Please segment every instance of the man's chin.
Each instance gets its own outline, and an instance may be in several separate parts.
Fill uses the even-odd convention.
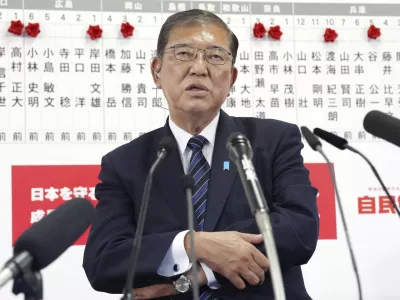
[[[197,105],[195,106],[191,106],[186,108],[185,111],[186,113],[195,115],[202,114],[206,114],[211,112],[212,110],[209,106]]]
[[[212,100],[213,99],[207,99],[203,98],[203,99],[196,98],[194,99],[186,99],[183,101],[181,103],[179,110],[184,113],[190,115],[202,115],[213,114],[214,111],[219,109]]]

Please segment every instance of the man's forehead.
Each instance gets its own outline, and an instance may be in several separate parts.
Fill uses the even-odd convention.
[[[228,34],[225,29],[215,25],[202,25],[204,26],[177,27],[172,29],[169,36],[168,45],[171,46],[177,44],[185,44],[200,45],[207,47],[223,47],[225,48],[229,46],[229,41]]]

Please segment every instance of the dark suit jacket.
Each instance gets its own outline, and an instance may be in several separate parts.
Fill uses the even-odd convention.
[[[298,126],[280,121],[228,116],[222,109],[217,129],[212,162],[204,229],[204,231],[237,231],[249,233],[260,233],[252,215],[235,164],[230,162],[230,171],[223,170],[223,162],[229,160],[225,145],[229,135],[234,132],[240,132],[247,136],[253,148],[253,162],[270,210],[270,216],[284,279],[287,300],[311,299],[305,289],[300,265],[307,263],[315,250],[319,231],[319,219],[316,203],[317,190],[311,186],[308,170],[304,166],[300,152],[303,147]],[[89,281],[95,290],[111,293],[121,293],[123,289],[139,213],[144,185],[150,167],[156,158],[158,142],[166,135],[173,136],[167,122],[164,127],[145,134],[105,155],[102,160],[102,168],[98,178],[102,181],[96,187],[96,197],[99,201],[96,210],[85,251],[83,265]],[[171,155],[161,163],[155,173],[138,263],[135,275],[134,287],[140,287],[169,280],[157,274],[157,270],[174,238],[179,232],[188,229],[186,198],[180,178],[184,173],[177,146]],[[268,275],[262,286],[258,287],[249,286],[242,290],[237,289],[219,274],[215,274],[222,285],[218,292],[225,299],[273,299],[272,285]],[[174,297],[178,299],[192,299],[191,292]],[[256,247],[264,253],[266,248],[261,244]]]

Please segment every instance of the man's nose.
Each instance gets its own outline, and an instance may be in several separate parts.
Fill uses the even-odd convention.
[[[190,72],[191,75],[206,75],[208,72],[207,65],[208,63],[205,57],[205,50],[199,49],[194,59],[191,63]]]

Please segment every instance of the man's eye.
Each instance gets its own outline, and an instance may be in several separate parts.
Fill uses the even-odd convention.
[[[219,55],[211,55],[211,57],[210,58],[214,60],[223,60],[223,58]]]

